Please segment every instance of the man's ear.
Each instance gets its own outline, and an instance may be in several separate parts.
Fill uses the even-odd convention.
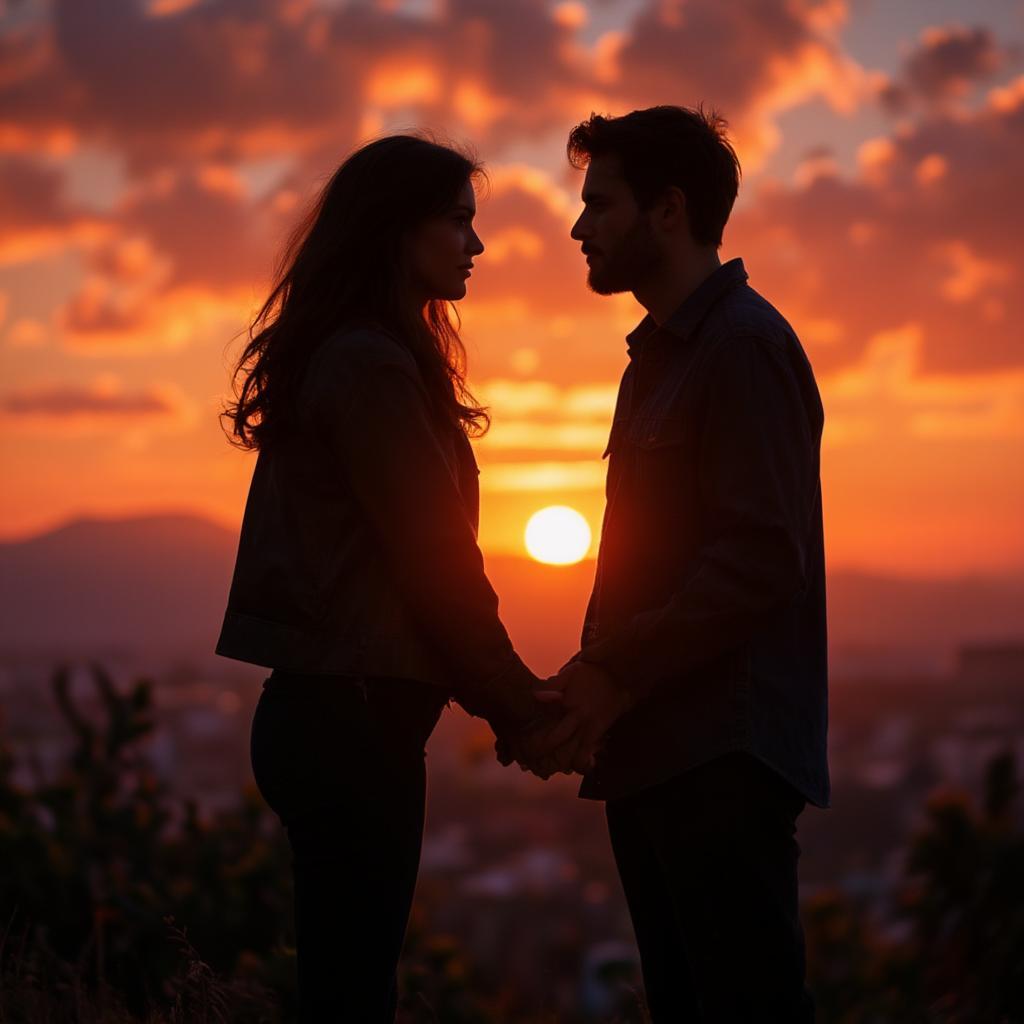
[[[668,233],[675,233],[681,230],[688,230],[687,208],[686,197],[682,190],[676,186],[670,186],[663,193],[655,207],[655,215],[662,230]]]

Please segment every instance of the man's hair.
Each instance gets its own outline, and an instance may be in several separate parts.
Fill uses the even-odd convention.
[[[619,118],[594,114],[571,130],[567,145],[567,155],[572,166],[583,170],[593,158],[611,155],[617,157],[624,177],[641,207],[646,210],[670,187],[677,186],[685,195],[688,220],[692,235],[699,244],[721,246],[722,234],[738,192],[741,170],[738,158],[727,136],[727,122],[714,111],[663,105],[632,112]]]

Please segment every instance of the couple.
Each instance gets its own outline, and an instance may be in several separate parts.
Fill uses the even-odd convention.
[[[796,820],[806,802],[827,807],[825,590],[819,457],[823,412],[811,368],[792,328],[750,286],[741,260],[719,264],[718,247],[738,189],[739,165],[718,117],[665,105],[616,118],[593,116],[570,132],[568,158],[585,172],[582,213],[571,231],[587,258],[590,288],[603,295],[630,291],[649,313],[632,333],[608,445],[607,504],[596,574],[579,652],[552,679],[539,680],[517,655],[502,624],[477,544],[478,472],[470,442],[488,423],[465,384],[464,353],[448,304],[463,297],[473,261],[485,249],[473,226],[478,165],[450,148],[405,134],[381,139],[354,152],[335,173],[291,243],[238,367],[243,380],[229,414],[235,443],[258,451],[218,653],[270,668],[252,724],[252,767],[260,790],[287,830],[293,854],[301,1020],[382,1023],[394,1019],[398,962],[416,881],[424,818],[424,745],[449,699],[491,723],[500,760],[538,773],[580,772],[582,797],[605,801],[610,837],[632,918],[653,1022],[811,1022],[798,909]]]

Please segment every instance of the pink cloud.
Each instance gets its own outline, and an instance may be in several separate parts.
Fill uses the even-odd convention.
[[[991,77],[1008,63],[1015,54],[1000,45],[991,31],[984,27],[968,28],[958,25],[927,28],[922,34],[919,43],[909,54],[897,79],[888,83],[881,93],[883,104],[893,112],[902,112],[916,99],[937,103],[965,94],[977,84]]]
[[[10,422],[17,421],[55,426],[62,424],[99,426],[167,419],[179,419],[187,414],[187,403],[179,391],[168,385],[153,385],[137,390],[126,390],[115,377],[99,377],[91,384],[45,384],[12,390],[0,396],[0,417]]]
[[[51,18],[39,18],[0,48],[30,47],[34,59],[19,59],[0,80],[0,144],[16,145],[57,131],[119,149],[136,169],[199,156],[225,159],[290,150],[298,155],[322,149],[343,150],[357,140],[367,107],[410,109],[420,118],[502,135],[549,124],[556,92],[584,85],[573,37],[576,29],[542,0],[497,4],[472,0],[452,0],[431,17],[416,17],[381,5],[349,4],[331,7],[257,0],[235,0],[172,6],[156,13],[133,0],[113,0],[104,5],[103,17],[75,0],[54,0]]]
[[[523,169],[508,169],[495,176],[490,195],[479,203],[478,227],[486,249],[479,259],[472,294],[472,302],[486,304],[520,301],[536,312],[553,314],[595,309],[600,301],[586,291],[586,268],[577,243],[570,238],[569,232],[576,215],[575,203],[565,201],[564,193],[543,175]]]
[[[862,174],[852,179],[824,173],[801,187],[768,186],[732,218],[725,244],[746,257],[753,282],[797,322],[834,321],[844,325],[842,336],[814,348],[814,359],[826,370],[859,359],[869,337],[912,320],[920,324],[924,335],[921,361],[924,372],[981,372],[1024,364],[1018,329],[1024,317],[1018,240],[1007,228],[1008,213],[1019,206],[1020,175],[1024,162],[1024,91],[1001,90],[975,113],[940,113],[865,147]]]
[[[0,49],[21,54],[0,78],[0,146],[15,147],[57,138],[113,147],[137,170],[201,157],[232,161],[247,155],[291,152],[298,158],[345,151],[376,119],[399,114],[468,134],[493,149],[572,123],[599,105],[714,102],[738,121],[820,92],[839,103],[856,88],[857,68],[839,49],[834,35],[846,12],[843,2],[795,4],[779,0],[744,6],[697,0],[684,4],[650,0],[626,28],[588,48],[579,37],[587,12],[579,5],[530,0],[501,4],[485,0],[450,0],[423,17],[381,4],[283,4],[268,0],[214,0],[199,4],[144,5],[133,0],[108,0],[101,16],[76,0],[55,0],[50,11],[0,43]]]
[[[754,4],[733,4],[710,0],[653,0],[641,8],[630,28],[615,40],[605,60],[616,112],[633,107],[672,102],[692,107],[702,102],[724,113],[732,122],[750,165],[779,142],[773,115],[814,96],[823,96],[836,107],[850,110],[868,89],[869,77],[841,48],[835,34],[847,16],[844,2],[804,3],[770,0]]]
[[[0,263],[17,263],[63,246],[72,241],[90,242],[102,237],[105,230],[101,220],[72,207],[65,201],[62,190],[63,180],[59,170],[26,156],[14,155],[0,162]]]
[[[178,348],[196,336],[206,323],[227,321],[240,329],[257,290],[265,288],[273,267],[275,241],[284,234],[284,219],[271,199],[254,203],[245,194],[233,175],[216,166],[202,166],[188,173],[159,175],[149,184],[127,192],[111,216],[111,233],[82,253],[86,273],[77,291],[64,304],[57,316],[66,341],[72,347],[106,351]]]
[[[619,32],[588,51],[580,41],[581,9],[534,0],[515,4],[454,0],[421,17],[376,4],[317,5],[228,0],[149,7],[126,0],[110,0],[101,19],[76,0],[55,0],[51,12],[0,43],[9,60],[0,76],[0,144],[73,129],[77,139],[124,155],[129,186],[110,212],[99,218],[68,206],[59,170],[17,155],[0,168],[0,259],[16,261],[46,246],[79,245],[83,281],[57,317],[69,345],[110,349],[184,344],[204,321],[235,316],[237,328],[267,282],[278,249],[317,173],[332,169],[374,116],[432,120],[470,136],[500,160],[503,146],[570,125],[603,103],[616,110],[656,102],[712,102],[733,119],[746,164],[771,145],[775,113],[816,94],[840,105],[865,87],[865,74],[841,50],[838,34],[846,13],[842,1],[726,5],[714,0],[650,0]],[[746,256],[754,281],[799,323],[825,368],[857,360],[870,336],[911,319],[923,324],[925,367],[996,367],[1020,360],[1009,325],[1020,322],[1019,260],[1006,231],[1006,212],[1016,201],[1024,91],[1005,87],[980,111],[955,117],[936,110],[920,123],[867,147],[861,175],[843,179],[826,153],[807,163],[794,187],[775,186],[749,199],[727,231],[727,247]],[[607,309],[585,289],[585,268],[568,234],[577,202],[548,179],[514,171],[498,173],[492,196],[480,204],[480,224],[488,249],[474,278],[472,301],[495,309],[514,302],[545,318]],[[906,80],[935,84],[986,73],[1000,47],[982,30],[947,30],[929,36],[907,63]],[[239,162],[256,154],[291,157],[292,171],[266,195],[248,193]]]

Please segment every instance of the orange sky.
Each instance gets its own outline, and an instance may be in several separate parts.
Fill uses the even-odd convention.
[[[262,297],[280,241],[321,178],[359,141],[378,132],[422,124],[474,144],[490,169],[491,189],[480,201],[479,230],[487,247],[462,310],[473,387],[493,411],[494,430],[476,446],[482,468],[484,548],[520,552],[526,519],[544,504],[569,504],[600,525],[604,447],[627,332],[642,314],[628,296],[602,300],[586,292],[584,266],[567,230],[577,214],[579,178],[564,165],[564,135],[593,109],[614,113],[657,102],[713,103],[731,120],[746,176],[721,256],[743,256],[752,281],[795,325],[815,366],[826,409],[823,473],[829,563],[926,575],[1024,569],[1024,347],[1019,185],[1024,175],[1024,8],[994,0],[972,4],[967,24],[947,0],[894,4],[819,0],[723,4],[715,0],[568,2],[229,0],[110,3],[101,18],[76,0],[30,1],[0,10],[0,468],[5,482],[0,537],[20,537],[74,516],[185,508],[237,525],[253,461],[224,442],[216,422],[239,332]]]

